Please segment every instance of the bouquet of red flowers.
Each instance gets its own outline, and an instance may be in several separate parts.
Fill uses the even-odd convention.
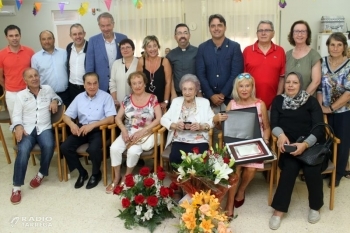
[[[126,176],[124,184],[116,187],[113,193],[121,196],[123,210],[120,210],[119,218],[125,220],[124,227],[130,229],[134,226],[140,226],[147,227],[152,232],[165,218],[174,218],[172,211],[174,204],[171,197],[174,191],[173,188],[163,186],[162,181],[165,179],[166,175],[163,168],[159,167],[156,173],[151,173],[149,167],[144,167],[140,169],[139,174],[135,175],[130,174]]]

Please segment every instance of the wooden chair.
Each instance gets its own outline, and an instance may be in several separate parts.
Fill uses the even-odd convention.
[[[257,169],[257,172],[267,172],[267,178],[266,180],[269,184],[268,205],[270,206],[272,202],[273,192],[274,181],[274,177],[276,172],[277,162],[277,158],[274,158],[276,159],[264,161],[264,168],[260,169]],[[218,135],[219,145],[219,147],[223,148],[223,136],[221,131]],[[277,152],[276,154],[277,149],[276,144],[273,144],[272,142],[271,151],[276,157]],[[269,140],[271,141],[274,139],[272,138]]]
[[[62,136],[59,135],[59,125],[62,121],[63,117],[63,114],[65,110],[65,105],[61,104],[63,105],[58,106],[58,110],[55,114],[51,114],[51,118],[52,128],[54,130],[55,138],[55,145],[54,152],[56,152],[57,156],[58,173],[59,181],[62,181],[62,171],[60,153],[60,144],[62,141]],[[35,159],[35,155],[41,154],[41,150],[38,144],[36,144],[33,149],[32,148],[31,155],[32,160],[34,167],[36,164]],[[17,144],[14,133],[13,134],[13,140],[14,146],[13,148],[15,152],[15,156],[17,156],[18,147]]]
[[[169,157],[171,150],[171,145],[169,145],[166,149],[165,147],[166,141],[166,137],[165,132],[167,132],[167,128],[163,127],[157,132],[159,132],[160,138],[160,166],[164,168],[164,166],[165,164],[169,171],[170,170]],[[213,141],[213,129],[210,129],[208,133],[209,135],[209,148],[212,147]]]
[[[8,110],[6,106],[5,94],[5,90],[4,92],[1,85],[0,87],[0,93],[2,89],[2,94],[0,97],[0,103],[1,101],[0,110],[0,123],[6,123],[11,124],[10,116]],[[2,130],[0,125],[0,138],[2,145],[4,149],[5,154],[7,161],[8,164],[11,164],[11,160],[6,143]],[[5,110],[2,110],[3,109]]]
[[[102,163],[103,169],[102,173],[104,186],[107,186],[107,148],[110,144],[110,140],[107,140],[107,132],[108,125],[103,125],[98,128],[102,131]],[[86,151],[90,143],[86,143],[78,147],[76,151],[78,155],[83,156],[85,159],[85,163],[88,164],[88,159],[87,159],[89,155]],[[63,158],[63,168],[64,180],[68,182],[68,175],[67,162],[64,156]],[[66,128],[67,128],[65,123],[62,123],[58,126],[63,129],[62,130],[63,137],[63,141],[66,140],[67,136]]]
[[[147,151],[143,151],[140,156],[140,158],[145,160],[149,159],[153,159],[154,160],[153,165],[154,172],[157,172],[158,160],[158,132],[161,127],[161,125],[156,125],[158,126],[153,127],[152,132],[153,132],[154,140],[155,143],[154,146],[151,150]],[[117,124],[113,124],[108,126],[108,129],[111,129],[111,139],[112,143],[114,142],[117,137],[116,132]],[[113,168],[112,169],[112,181],[113,181],[115,176]],[[124,157],[126,157],[126,151],[124,151],[123,156]]]
[[[323,174],[331,174],[331,181],[330,194],[329,209],[332,210],[334,209],[335,188],[336,171],[337,157],[337,148],[339,143],[340,145],[340,139],[334,136],[332,152],[332,161],[330,160],[329,159],[328,166],[322,173]],[[281,169],[277,166],[277,184],[278,184],[280,176]],[[276,149],[277,147],[277,137],[273,136],[273,144],[274,142]],[[328,116],[324,115],[324,123],[328,123],[327,117]],[[279,160],[280,153],[278,150],[277,157]],[[299,174],[303,174],[302,169]],[[331,133],[328,130],[327,128],[327,133]]]

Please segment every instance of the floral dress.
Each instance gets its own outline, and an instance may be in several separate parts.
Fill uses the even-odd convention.
[[[261,135],[263,136],[264,131],[263,130],[263,123],[261,109],[261,100],[257,100],[255,103],[248,105],[239,105],[235,100],[231,100],[230,105],[230,109],[233,110],[247,108],[252,107],[256,107],[257,109],[259,122],[260,124]],[[258,163],[251,163],[240,165],[240,166],[244,167],[263,168],[264,168],[264,163],[262,162]]]
[[[129,135],[132,135],[138,131],[149,125],[153,121],[155,117],[154,108],[155,107],[159,104],[156,96],[152,94],[151,94],[148,101],[147,102],[144,106],[138,106],[133,103],[132,99],[132,95],[126,95],[122,103],[125,110],[125,117],[124,124],[127,130]]]

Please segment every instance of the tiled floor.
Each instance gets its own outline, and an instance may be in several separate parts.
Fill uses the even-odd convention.
[[[2,123],[2,128],[11,154],[12,164],[7,164],[1,145],[0,148],[0,201],[0,232],[104,232],[113,232],[126,233],[133,232],[125,229],[121,220],[116,217],[121,206],[118,196],[105,194],[102,182],[95,188],[87,191],[84,187],[77,190],[73,188],[78,173],[72,172],[72,179],[67,182],[58,182],[56,157],[51,161],[50,176],[45,178],[41,186],[34,190],[29,188],[29,182],[38,171],[39,165],[34,166],[29,162],[25,183],[22,187],[22,202],[18,205],[12,205],[10,201],[14,158],[11,136],[8,130],[8,125]],[[350,232],[350,180],[343,179],[340,186],[336,189],[335,206],[333,211],[329,211],[329,188],[324,180],[324,206],[321,210],[321,221],[313,225],[307,222],[308,206],[308,196],[306,185],[298,180],[295,186],[289,212],[283,219],[282,224],[278,232],[296,232],[300,233],[307,232],[338,233]],[[234,232],[239,233],[246,232],[250,233],[257,232],[272,232],[267,225],[273,210],[267,204],[268,186],[260,173],[256,177],[252,182],[247,191],[245,204],[234,212],[239,216],[231,224]],[[156,233],[164,232],[169,233],[177,232],[176,225],[179,219],[171,219],[166,221],[156,229]],[[148,232],[143,228],[135,228],[135,232]]]

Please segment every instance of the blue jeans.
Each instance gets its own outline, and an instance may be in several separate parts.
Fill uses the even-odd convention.
[[[39,172],[45,176],[48,176],[48,172],[50,163],[53,156],[55,144],[54,137],[52,129],[45,130],[38,136],[35,128],[29,135],[23,135],[22,140],[18,144],[18,151],[14,166],[13,185],[16,186],[20,186],[24,184],[24,181],[31,150],[34,148],[35,144],[38,144],[41,149],[41,153],[40,166]]]

